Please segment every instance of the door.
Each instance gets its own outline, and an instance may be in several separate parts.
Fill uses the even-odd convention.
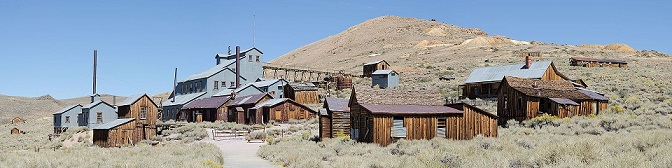
[[[275,116],[274,120],[279,121],[283,120],[282,119],[282,115],[281,110],[276,110],[275,112]]]

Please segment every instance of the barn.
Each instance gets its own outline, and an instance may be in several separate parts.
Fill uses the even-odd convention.
[[[158,106],[145,94],[131,95],[118,106],[118,119],[95,127],[93,134],[93,143],[102,147],[114,147],[126,144],[135,144],[140,141],[153,139],[157,134],[157,130],[156,123],[159,119],[158,110]]]
[[[350,110],[348,107],[348,99],[336,98],[331,97],[327,97],[324,102],[323,109],[319,110],[321,111],[319,126],[320,124],[320,138],[323,140],[327,138],[334,138],[337,134],[350,136]]]
[[[268,123],[269,121],[273,121],[282,123],[286,123],[291,119],[301,120],[314,118],[318,115],[316,111],[304,105],[287,98],[283,98],[279,99],[270,99],[256,105],[248,110],[251,115],[255,115],[256,120],[255,123]]]
[[[525,62],[521,64],[514,64],[498,66],[484,67],[474,69],[468,77],[463,85],[460,85],[462,92],[461,98],[468,98],[472,99],[477,98],[497,98],[497,91],[500,87],[501,81],[504,76],[511,76],[534,79],[547,80],[572,80],[560,73],[557,69],[552,61],[543,61],[533,62],[529,56],[527,56]],[[584,87],[588,87],[584,84],[576,83],[577,86]]]
[[[206,121],[213,122],[218,120],[221,121],[228,121],[228,114],[227,116],[228,109],[226,105],[231,100],[230,96],[216,96],[218,97],[213,97],[196,100],[182,107],[181,113],[184,113],[180,119],[184,121],[191,122],[199,122]]]
[[[372,74],[371,79],[372,77],[372,87],[377,86],[382,89],[387,88],[393,88],[399,85],[399,75],[396,71],[392,70],[378,70],[373,73]]]
[[[287,98],[291,99],[301,104],[318,104],[319,102],[318,91],[318,87],[311,83],[296,83],[292,82],[294,83],[290,83],[284,87],[284,97]]]
[[[371,76],[375,71],[380,70],[385,70],[390,69],[390,64],[388,63],[384,60],[380,60],[376,61],[370,62],[364,64],[363,67],[363,75],[361,76],[367,77],[371,77]]]
[[[351,120],[351,138],[361,142],[371,142],[386,146],[400,139],[414,140],[421,139],[431,139],[435,137],[443,137],[453,139],[470,139],[478,135],[497,137],[497,116],[474,107],[463,104],[456,104],[446,105],[445,100],[438,91],[422,90],[389,90],[361,88],[354,88],[349,101]]]
[[[535,79],[530,79],[507,76],[502,79],[502,86],[498,92],[498,106],[497,114],[500,119],[498,124],[503,125],[509,120],[513,119],[520,121],[530,119],[545,113],[550,115],[557,116],[562,118],[583,115],[597,114],[601,111],[607,109],[608,99],[602,95],[594,91],[582,88],[578,88],[568,81],[547,81]]]
[[[272,99],[272,97],[265,93],[257,94],[245,96],[233,96],[233,100],[227,105],[228,113],[228,117],[227,117],[229,121],[234,122],[241,124],[253,124],[257,123],[257,115],[250,114],[249,109],[265,101]]]

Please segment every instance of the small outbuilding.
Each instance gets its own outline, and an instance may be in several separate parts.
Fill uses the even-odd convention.
[[[284,97],[287,98],[291,99],[301,104],[318,104],[319,102],[318,91],[318,87],[311,83],[290,83],[284,87]]]
[[[268,123],[269,121],[273,121],[283,123],[287,122],[291,119],[301,120],[314,118],[318,115],[316,111],[304,105],[287,98],[283,98],[279,99],[270,99],[258,104],[254,107],[249,109],[249,114],[254,115],[256,119],[255,123]]]
[[[611,59],[600,59],[581,57],[571,57],[570,60],[570,65],[573,66],[594,67],[610,67],[627,68],[627,61],[623,60]]]
[[[25,120],[19,117],[17,117],[13,118],[10,122],[10,124],[14,124],[25,123]]]
[[[23,131],[21,131],[17,128],[13,128],[12,130],[11,128],[11,133],[12,135],[25,134],[25,132]]]
[[[341,135],[350,136],[350,110],[348,107],[348,99],[339,98],[327,97],[324,102],[323,109],[320,109],[320,120],[319,124],[321,129],[320,130],[320,138],[323,140],[327,138],[333,138],[337,135]]]
[[[135,118],[122,118],[98,126],[93,129],[93,144],[102,147],[118,147],[125,144],[136,144],[139,140],[136,134],[136,127]]]
[[[93,144],[103,147],[115,147],[126,144],[133,145],[142,140],[150,140],[157,136],[157,129],[156,124],[159,119],[158,110],[158,106],[154,103],[150,97],[144,94],[130,96],[120,104],[118,106],[118,119],[97,126],[93,128]]]
[[[373,73],[372,74],[371,79],[372,77],[372,86],[377,86],[380,88],[393,88],[399,85],[399,75],[396,71],[392,70],[378,70]]]
[[[366,77],[371,77],[371,76],[375,71],[380,70],[385,70],[390,69],[390,64],[388,63],[384,60],[377,60],[379,61],[368,62],[370,63],[365,63],[363,66],[363,76]]]

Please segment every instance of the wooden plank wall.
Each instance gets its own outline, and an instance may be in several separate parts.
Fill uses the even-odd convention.
[[[539,103],[539,99],[537,98],[527,96],[524,94],[517,91],[505,84],[502,84],[501,92],[498,96],[498,102],[497,114],[500,125],[504,125],[508,120],[513,119],[521,121],[534,117],[538,111]],[[519,101],[521,104],[521,109],[518,109]],[[507,103],[503,102],[506,98]]]
[[[226,105],[222,105],[222,106],[218,108],[216,114],[217,112],[217,120],[220,121],[228,121],[228,107]]]
[[[331,124],[331,118],[330,120],[329,116],[320,116],[319,129],[320,127],[319,131],[320,139],[323,140],[327,139],[328,138],[333,138],[333,136]]]
[[[311,112],[307,109],[302,106],[300,106],[289,101],[285,102],[275,106],[271,107],[270,110],[269,120],[274,120],[277,122],[287,122],[291,119],[301,120],[304,119],[309,119],[314,118],[316,114],[315,114]],[[276,111],[281,111],[281,115],[279,119],[276,115]]]
[[[598,102],[598,114],[604,110],[607,110],[608,108],[608,101],[606,100],[602,100]]]
[[[374,117],[373,124],[374,122],[373,129],[373,142],[377,143],[383,146],[386,146],[392,143],[391,133],[391,129],[393,120],[393,118],[394,117],[390,116],[379,115]]]
[[[463,114],[455,114],[451,115],[446,118],[446,138],[460,140],[464,140],[473,139],[477,135],[482,135],[486,137],[498,137],[497,128],[497,118],[489,115],[487,115],[470,108],[465,108]]]
[[[303,104],[318,104],[319,102],[319,100],[317,90],[305,90],[303,91],[295,91],[293,99],[298,103]]]
[[[331,111],[331,119],[332,117],[331,127],[334,134],[341,131],[346,135],[350,135],[350,114],[349,112],[335,111]]]
[[[556,72],[552,66],[554,66],[552,63],[547,69],[541,79],[542,80],[565,80]]]
[[[404,116],[404,126],[407,130],[406,140],[433,139],[436,134],[436,130],[437,116]]]
[[[126,144],[135,144],[141,140],[137,134],[136,129],[136,121],[130,121],[130,122],[123,124],[108,130],[94,130],[94,135],[93,139],[95,145],[102,147],[113,147],[120,146]]]

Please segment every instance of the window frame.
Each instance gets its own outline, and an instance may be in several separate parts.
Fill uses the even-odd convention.
[[[65,123],[70,123],[70,116],[65,116]]]
[[[141,106],[140,109],[140,119],[146,119],[147,115],[147,106]]]
[[[97,116],[96,120],[96,124],[102,124],[103,122],[103,116],[102,112],[96,112]]]
[[[219,81],[214,81],[213,90],[218,90],[219,88]]]

